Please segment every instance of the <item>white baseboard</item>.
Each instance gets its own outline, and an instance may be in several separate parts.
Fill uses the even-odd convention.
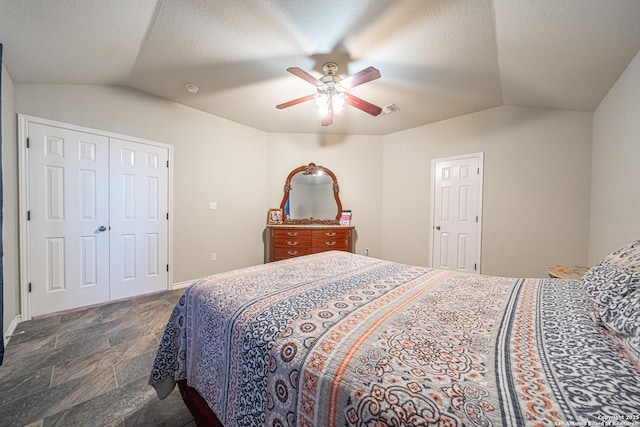
[[[18,325],[21,321],[21,317],[20,315],[16,315],[9,325],[8,329],[5,335],[4,336],[4,347],[6,348],[7,344],[8,344],[10,339]]]
[[[171,290],[182,289],[187,287],[194,283],[197,280],[189,280],[187,281],[175,283],[171,286]]]

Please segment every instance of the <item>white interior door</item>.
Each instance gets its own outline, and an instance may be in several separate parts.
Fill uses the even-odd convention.
[[[28,241],[30,307],[32,316],[108,301],[109,297],[109,234],[105,232],[109,221],[108,199],[104,195],[108,193],[109,160],[108,155],[108,137],[30,122],[28,127],[29,141]]]
[[[162,290],[168,288],[168,156],[168,148],[129,141],[124,139],[110,138],[111,164],[111,202],[110,206],[111,228],[111,299],[117,299]]]
[[[483,155],[480,153],[471,155],[436,160],[432,161],[432,223],[431,266],[465,272],[480,273],[480,244],[482,192],[482,171]]]

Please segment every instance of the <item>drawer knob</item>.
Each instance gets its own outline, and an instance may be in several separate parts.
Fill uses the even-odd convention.
[[[291,237],[295,237],[300,233],[296,232],[287,232],[287,235]]]
[[[297,241],[287,241],[287,244],[290,246],[296,246],[300,243]]]
[[[336,244],[336,242],[334,241],[327,241],[324,243],[328,246],[332,246]]]

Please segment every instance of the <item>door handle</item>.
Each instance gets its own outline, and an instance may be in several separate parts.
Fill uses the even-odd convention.
[[[103,232],[107,230],[107,227],[103,225],[104,226],[100,226],[98,230],[101,232]]]
[[[436,226],[435,228],[436,230],[440,230],[441,227],[440,226]]]

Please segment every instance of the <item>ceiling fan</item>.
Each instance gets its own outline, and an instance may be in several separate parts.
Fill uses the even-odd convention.
[[[347,92],[351,88],[381,77],[379,70],[371,66],[343,79],[337,75],[338,67],[336,63],[328,62],[323,65],[324,76],[317,78],[298,67],[289,67],[287,71],[316,86],[316,93],[308,95],[277,105],[276,108],[283,109],[297,104],[315,99],[316,103],[322,114],[322,126],[332,125],[334,112],[339,110],[346,103],[375,117],[381,113],[381,108]]]

